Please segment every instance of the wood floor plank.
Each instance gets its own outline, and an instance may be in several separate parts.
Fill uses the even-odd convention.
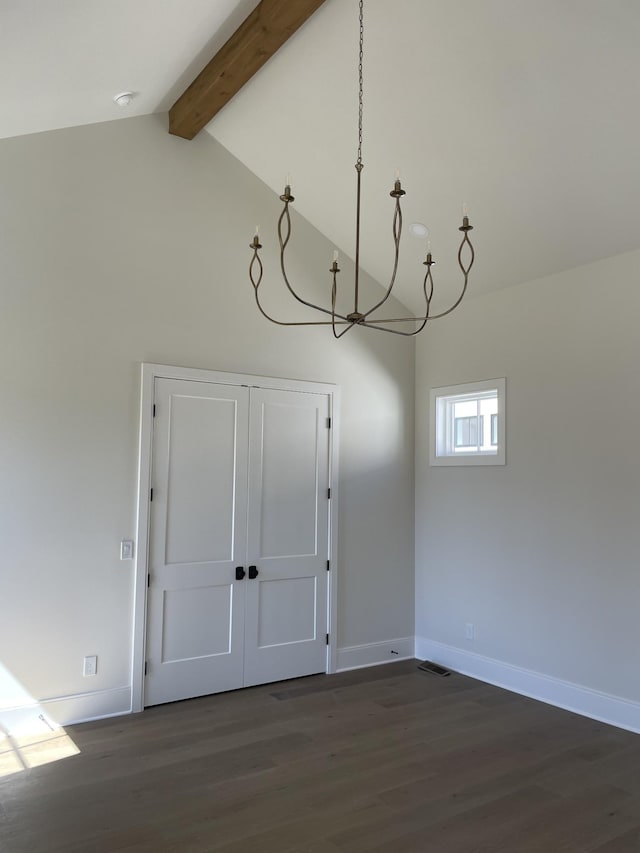
[[[631,797],[625,792],[607,785],[600,785],[570,797],[563,797],[546,810],[543,822],[534,822],[529,816],[523,820],[517,833],[502,835],[503,850],[507,851],[517,844],[517,849],[523,853],[538,853],[546,848],[563,853],[586,853],[595,849],[600,845],[633,828],[638,821],[638,813],[632,814],[624,806],[631,803]]]
[[[480,806],[458,813],[437,818],[437,810],[429,810],[423,825],[413,831],[399,835],[391,841],[384,841],[366,848],[374,853],[395,853],[400,850],[404,853],[422,853],[430,849],[443,853],[469,853],[481,838],[488,850],[494,842],[505,831],[519,826],[528,814],[539,819],[557,798],[550,793],[534,787],[520,789],[505,796],[492,799]]]
[[[630,830],[593,849],[593,853],[633,853],[640,850],[640,827],[635,827]]]
[[[4,853],[258,853],[387,853],[638,853],[640,845],[640,737],[458,675],[443,679],[419,671],[414,660],[329,676],[317,676],[152,708],[142,714],[68,727],[79,754],[26,770],[19,754],[3,750],[5,775],[0,778],[0,850]]]

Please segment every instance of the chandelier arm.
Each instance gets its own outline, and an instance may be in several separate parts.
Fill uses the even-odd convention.
[[[250,279],[254,289],[254,294],[257,306],[260,312],[266,319],[275,324],[283,326],[305,326],[328,325],[347,325],[349,328],[352,324],[340,315],[336,315],[331,319],[333,320],[319,321],[280,321],[270,316],[261,305],[259,297],[259,287],[261,283],[263,274],[263,266],[256,247],[254,247],[254,254],[250,263],[249,272]],[[254,271],[254,264],[257,262],[259,269],[259,274],[256,281]],[[340,319],[335,320],[336,316]]]
[[[388,320],[381,320],[374,323],[364,322],[360,324],[362,327],[374,329],[394,334],[408,337],[417,335],[423,329],[429,317],[420,318],[409,317],[401,319],[402,322],[413,321],[422,321],[420,326],[412,332],[405,332],[395,329],[386,328],[386,327],[378,325],[379,322],[395,322]]]
[[[434,286],[431,271],[432,263],[430,259],[431,257],[430,252],[426,263],[427,269],[423,282],[423,292],[426,304],[425,316],[422,321],[420,326],[413,332],[407,334],[409,336],[417,334],[422,331],[430,318],[429,314],[430,310],[431,299],[433,295]],[[429,286],[429,291],[427,294],[427,289]]]
[[[373,323],[406,322],[421,322],[420,327],[414,332],[404,334],[409,335],[413,335],[418,333],[423,330],[428,320],[433,318],[430,315],[430,306],[434,290],[434,284],[431,269],[434,263],[431,258],[431,253],[428,253],[427,258],[424,264],[427,268],[423,281],[422,288],[426,305],[424,317],[420,316],[417,317],[413,316],[401,318],[380,319],[374,318]],[[386,331],[392,331],[385,328]]]
[[[278,235],[280,247],[280,263],[282,275],[287,288],[294,298],[302,304],[306,306],[332,316],[334,312],[330,310],[314,304],[304,299],[297,294],[290,283],[286,273],[284,257],[285,250],[291,235],[291,224],[290,215],[288,210],[289,202],[285,200],[283,210],[278,220]],[[287,229],[286,237],[283,240],[282,231],[282,221],[286,219]],[[342,320],[346,321],[346,317],[340,314],[335,314]]]
[[[390,318],[382,320],[378,320],[375,322],[395,323],[425,321],[418,331],[421,331],[427,321],[440,318],[452,312],[460,303],[465,294],[468,282],[468,276],[475,259],[475,255],[473,247],[468,237],[468,231],[471,227],[464,227],[465,235],[458,250],[458,262],[464,277],[464,283],[462,291],[455,303],[445,311],[434,315],[429,315],[429,307],[433,294],[433,281],[430,269],[425,277],[424,285],[423,287],[427,301],[427,309],[425,317],[412,317]],[[471,252],[471,256],[468,265],[465,267],[462,261],[462,254],[465,244],[468,245]],[[427,279],[429,282],[429,294],[426,293]],[[406,334],[415,334],[413,333],[403,333]],[[392,331],[388,329],[381,330]]]
[[[315,321],[280,321],[270,316],[263,308],[256,292],[256,301],[258,308],[264,317],[273,323],[282,326],[308,326],[331,325],[334,321],[336,325],[344,325],[350,328],[353,324],[346,320],[337,320],[333,321],[329,320]]]
[[[335,311],[335,307],[337,295],[337,274],[340,270],[338,269],[337,262],[334,260],[331,270],[333,274],[332,291],[331,295],[332,303],[332,320],[331,322],[333,335],[337,339],[341,338],[355,324],[351,321],[345,321],[349,324],[339,334],[336,330],[336,325],[344,325],[344,322],[336,324],[335,317],[338,316]]]
[[[346,321],[347,325],[338,333],[336,330],[336,325],[345,325],[344,322],[340,323],[333,321],[332,324],[332,328],[333,334],[336,339],[339,339],[351,329],[354,327],[355,323],[351,321]]]
[[[339,339],[340,338],[356,325],[355,323],[351,323],[350,325],[345,327],[336,337]]]
[[[258,288],[263,278],[263,265],[259,256],[257,245],[254,245],[253,255],[249,267],[249,276],[255,292],[257,296]],[[259,269],[259,274],[256,282],[254,277],[254,266],[257,262]]]
[[[446,310],[437,314],[432,315],[430,319],[433,320],[441,318],[449,314],[458,307],[462,300],[466,292],[468,281],[467,275],[465,275],[464,280],[464,284],[461,292],[457,300]]]
[[[364,318],[366,318],[384,304],[390,296],[395,283],[399,262],[399,257],[400,241],[402,229],[402,213],[400,205],[400,197],[396,197],[396,202],[393,220],[393,236],[395,251],[394,263],[390,283],[382,299],[370,309],[364,313]]]
[[[432,263],[430,253],[426,262],[427,270],[423,282],[423,291],[426,303],[425,317],[394,318],[389,320],[377,320],[372,323],[365,322],[362,324],[372,328],[404,336],[414,336],[420,333],[424,328],[430,318],[429,314],[430,304],[433,293],[433,281],[431,273]],[[411,322],[409,321],[421,323],[416,329],[410,332],[404,332],[377,325],[381,322]],[[427,294],[427,288],[429,288],[429,292]]]
[[[427,305],[426,315],[429,316],[429,309],[434,290],[434,284],[432,276],[431,269],[432,263],[427,262],[427,273],[424,280],[423,285],[423,289]],[[427,294],[427,283],[428,281],[430,286],[428,296]],[[430,256],[429,252],[428,259]]]
[[[427,259],[423,264],[427,267],[427,271],[424,277],[422,289],[425,298],[426,308],[424,317],[413,317],[382,319],[374,319],[373,323],[406,322],[419,322],[420,326],[413,332],[398,333],[407,336],[411,336],[417,334],[423,330],[430,317],[430,306],[434,288],[434,284],[431,269],[433,262],[431,258],[431,253],[428,252]],[[370,325],[370,327],[387,331],[395,331],[381,326],[365,323],[364,325]]]
[[[424,328],[430,318],[429,314],[430,304],[433,293],[433,280],[431,274],[431,262],[427,262],[427,272],[423,281],[423,291],[426,302],[426,311],[424,317],[395,318],[390,320],[377,320],[372,323],[363,323],[371,328],[405,336],[414,336],[420,333]],[[379,322],[409,322],[407,321],[419,322],[420,324],[416,329],[410,332],[403,332],[377,325]],[[429,295],[426,291],[429,282]]]
[[[429,321],[435,318],[429,315],[419,316],[412,316],[389,318],[375,318],[371,321],[366,321],[359,325],[370,325],[378,323],[395,323],[418,322]]]
[[[333,273],[331,293],[332,319],[332,331],[335,338],[338,338],[336,331],[335,314],[335,310],[337,294],[337,281],[336,277],[337,273],[337,264],[334,260],[333,269]]]
[[[462,290],[457,300],[446,310],[431,317],[432,320],[441,318],[452,312],[461,302],[467,290],[469,273],[473,265],[475,257],[474,249],[468,236],[468,230],[471,230],[471,226],[463,226],[464,233],[464,237],[460,245],[458,252],[458,262],[464,277],[464,282]],[[469,247],[471,254],[469,262],[466,268],[462,260],[462,254],[465,244]]]

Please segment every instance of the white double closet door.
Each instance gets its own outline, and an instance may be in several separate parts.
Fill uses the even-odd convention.
[[[329,532],[329,396],[320,394],[245,387],[156,377],[152,454],[146,656],[145,705],[150,705],[326,671],[326,645]]]

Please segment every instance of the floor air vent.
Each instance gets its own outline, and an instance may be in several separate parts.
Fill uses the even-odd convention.
[[[419,664],[418,669],[434,674],[441,676],[448,676],[452,673],[443,667],[429,660],[425,660]]]

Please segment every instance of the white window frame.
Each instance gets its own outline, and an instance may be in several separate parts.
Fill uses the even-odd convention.
[[[506,465],[506,378],[498,378],[462,384],[430,389],[430,466],[455,466]],[[495,450],[474,450],[467,452],[453,451],[453,419],[451,415],[453,403],[487,396],[492,392],[496,394],[498,403],[498,443]],[[490,423],[486,426],[490,429]]]

